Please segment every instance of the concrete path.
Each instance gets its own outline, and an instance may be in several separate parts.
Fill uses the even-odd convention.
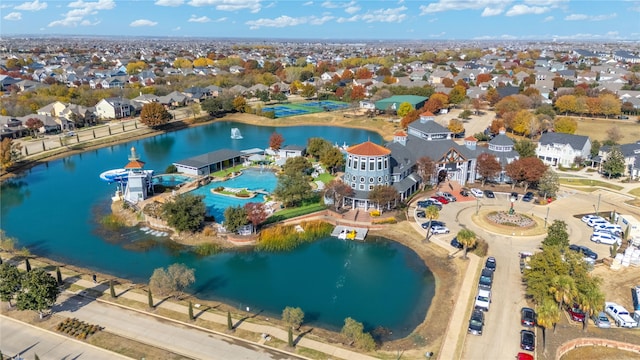
[[[18,355],[24,359],[34,359],[36,354],[41,359],[77,359],[100,360],[130,359],[129,358],[113,352],[99,348],[84,342],[34,326],[20,322],[4,315],[0,315],[0,346],[4,356],[14,356]]]

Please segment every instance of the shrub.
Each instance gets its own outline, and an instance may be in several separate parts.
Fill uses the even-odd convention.
[[[263,111],[262,113],[262,117],[263,116],[270,119],[275,119],[275,112],[273,111]]]
[[[104,227],[110,230],[117,230],[125,226],[125,221],[121,218],[118,216],[114,214],[108,214],[101,219],[100,222]]]
[[[488,251],[488,243],[485,241],[481,239],[476,239],[476,244],[473,253],[480,257],[484,257],[487,255]]]
[[[222,251],[222,247],[220,245],[212,243],[207,243],[205,244],[201,244],[197,246],[193,249],[194,253],[195,253],[200,256],[208,256],[216,254]]]
[[[294,225],[276,225],[262,230],[258,237],[258,242],[255,250],[276,252],[279,251],[291,251],[301,244],[307,242],[313,241],[321,237],[329,235],[333,227],[331,224],[320,221],[311,221],[307,222],[303,222],[299,225],[305,230],[302,232],[298,232]]]
[[[165,169],[165,173],[170,174],[175,173],[179,172],[178,171],[175,165],[171,164]]]
[[[397,223],[397,219],[394,217],[389,217],[387,218],[381,219],[377,219],[372,221],[372,224],[393,224]]]
[[[372,217],[376,217],[380,216],[380,211],[378,210],[374,210],[370,212],[370,214]]]

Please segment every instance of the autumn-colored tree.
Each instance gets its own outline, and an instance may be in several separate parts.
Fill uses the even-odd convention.
[[[499,175],[502,170],[500,163],[497,158],[493,155],[488,153],[483,153],[478,156],[477,161],[476,170],[478,174],[482,177],[482,186],[484,186],[486,181]]]
[[[528,110],[523,109],[518,111],[515,116],[513,120],[512,126],[512,130],[515,132],[525,136],[530,135],[531,123],[534,119],[533,114]]]
[[[171,118],[171,114],[167,111],[163,105],[157,102],[151,102],[144,105],[141,110],[140,117],[141,123],[153,128],[164,125],[169,122]]]
[[[357,101],[362,100],[364,99],[366,95],[366,91],[364,86],[360,85],[354,85],[351,90],[350,97],[351,101]]]
[[[189,60],[185,58],[179,58],[181,57],[177,58],[176,59],[173,64],[173,67],[177,69],[184,68],[192,68],[193,66],[192,62]]]
[[[419,119],[420,115],[420,111],[416,110],[413,110],[408,113],[401,119],[400,126],[405,129],[407,128],[409,124]]]
[[[246,203],[244,207],[246,211],[248,220],[253,226],[254,231],[258,231],[257,230],[258,225],[265,221],[267,217],[266,209],[264,203],[252,202],[248,202],[250,203]]]
[[[358,79],[371,79],[372,77],[372,73],[365,67],[361,67],[356,71],[355,76],[355,78]]]
[[[444,78],[443,80],[442,78],[442,83],[445,87],[449,88],[453,88],[455,84],[454,80],[450,78]]]
[[[434,161],[429,157],[422,157],[417,160],[416,166],[417,164],[417,171],[418,175],[422,178],[423,186],[425,187],[431,183],[431,180],[435,173],[436,165]]]
[[[512,95],[506,97],[502,99],[495,105],[495,109],[499,116],[503,117],[508,112],[516,113],[521,110],[531,108],[531,100],[523,95]]]
[[[10,138],[4,138],[0,143],[0,166],[3,170],[7,169],[13,165],[20,158],[22,146],[19,143],[15,142]]]
[[[547,166],[539,159],[535,157],[527,157],[525,158],[517,159],[508,164],[505,168],[506,174],[514,181],[514,185],[517,183],[522,183],[525,191],[527,191],[528,187],[538,182],[547,170]]]
[[[335,90],[335,95],[341,100],[345,93],[345,91],[344,87],[339,87]]]
[[[560,117],[555,120],[553,125],[554,127],[554,131],[558,133],[574,134],[577,129],[577,122],[575,119],[568,117]]]
[[[409,113],[410,111],[414,110],[413,106],[409,103],[408,102],[404,102],[399,105],[397,110],[396,112],[398,116],[403,117]]]
[[[464,125],[462,121],[458,119],[454,118],[453,118],[449,120],[448,128],[451,132],[455,134],[459,134],[465,131]]]
[[[466,89],[465,87],[460,85],[455,85],[449,94],[449,99],[450,103],[454,104],[458,104],[462,102],[466,97]]]
[[[570,112],[575,113],[577,109],[576,97],[573,95],[562,95],[556,100],[555,105],[557,111],[566,115]]]
[[[479,115],[481,111],[484,107],[484,103],[481,99],[477,98],[474,98],[472,101],[472,105],[475,111],[475,115]]]
[[[377,204],[381,212],[388,208],[392,208],[396,206],[399,196],[398,191],[393,186],[389,185],[376,185],[369,193],[369,198],[372,202]]]
[[[489,127],[490,132],[493,134],[497,134],[501,131],[499,130],[505,127],[505,123],[503,119],[493,119]]]
[[[385,76],[383,79],[383,83],[387,84],[388,85],[395,84],[397,82],[397,78],[396,78],[392,76]]]
[[[354,75],[352,71],[349,69],[345,69],[342,74],[341,76],[341,80],[350,80],[354,79]]]
[[[269,141],[269,147],[275,151],[278,151],[281,147],[284,142],[284,138],[280,133],[274,132],[270,135]]]
[[[587,103],[587,99],[589,99],[585,96],[580,96],[576,97],[576,106],[575,110],[577,114],[584,115],[588,113],[589,109]]]
[[[38,118],[37,118],[31,117],[33,118],[28,118],[25,123],[26,127],[29,129],[32,134],[33,137],[36,137],[36,135],[40,128],[44,127],[44,123]]]
[[[353,196],[354,191],[353,188],[339,179],[335,179],[325,186],[324,196],[328,199],[332,199],[334,207],[337,211],[341,207],[343,199],[346,197]]]
[[[440,109],[444,108],[444,105],[440,99],[436,97],[430,97],[425,103],[422,109],[422,110],[427,111],[429,111],[433,113],[437,113]]]
[[[618,115],[621,113],[621,102],[615,95],[609,94],[606,94],[599,96],[600,102],[601,112],[604,116],[608,118],[609,116]]]
[[[606,132],[607,136],[607,140],[609,143],[618,144],[619,142],[624,136],[620,131],[618,127],[614,126],[611,126]]]
[[[491,81],[493,77],[494,76],[489,73],[480,73],[482,74],[478,74],[476,78],[476,82],[479,86],[479,84]]]
[[[247,107],[247,102],[244,96],[237,96],[233,99],[232,103],[233,109],[238,112],[244,113]]]
[[[586,100],[586,104],[588,113],[592,116],[603,113],[602,112],[601,107],[601,103],[600,98],[590,97],[589,96]]]
[[[126,67],[127,74],[131,75],[136,74],[148,68],[148,64],[143,61],[134,61],[129,63],[128,63]]]
[[[500,96],[498,92],[495,88],[491,87],[489,87],[485,95],[486,102],[487,100],[492,107],[500,101]]]

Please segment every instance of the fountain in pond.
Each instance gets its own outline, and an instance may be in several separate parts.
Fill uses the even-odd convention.
[[[243,135],[242,137],[240,130],[237,128],[232,128],[231,131],[231,139],[243,139]]]

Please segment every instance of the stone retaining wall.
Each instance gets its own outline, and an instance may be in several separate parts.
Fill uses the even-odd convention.
[[[640,354],[640,345],[631,344],[612,340],[597,338],[577,338],[564,343],[556,350],[555,359],[558,360],[564,355],[568,352],[579,347],[592,346],[610,347],[632,352]]]

